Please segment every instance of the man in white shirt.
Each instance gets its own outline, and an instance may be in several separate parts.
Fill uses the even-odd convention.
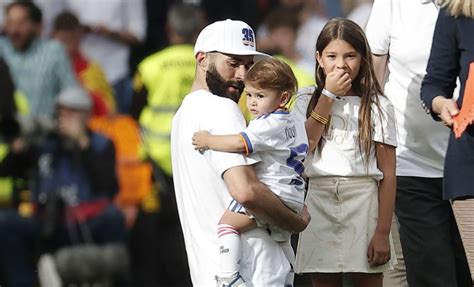
[[[202,154],[195,150],[191,140],[195,131],[206,130],[213,134],[235,134],[245,129],[245,121],[237,104],[244,87],[244,78],[247,71],[253,63],[254,56],[264,56],[256,51],[254,31],[245,22],[227,20],[216,22],[207,26],[199,35],[194,48],[196,60],[196,74],[191,93],[187,95],[173,120],[171,136],[173,174],[179,214],[183,230],[193,286],[212,286],[216,284],[214,277],[218,272],[219,259],[216,229],[218,222],[232,197],[258,218],[291,232],[299,232],[305,228],[310,218],[305,208],[300,216],[288,209],[266,186],[259,182],[252,165],[259,161],[236,153],[209,151]],[[286,258],[278,244],[271,238],[265,229],[257,228],[241,235],[243,253],[241,265],[241,274],[246,280],[247,286],[283,286],[290,267]]]
[[[448,141],[449,129],[433,121],[431,117],[424,112],[420,98],[421,83],[425,75],[432,44],[432,40],[439,7],[434,0],[375,0],[366,29],[367,38],[371,48],[377,78],[384,88],[384,92],[394,106],[397,123],[398,142],[396,163],[397,189],[395,212],[398,218],[400,239],[406,270],[406,277],[404,281],[403,266],[395,266],[399,278],[393,278],[391,274],[385,274],[384,279],[392,278],[391,283],[384,281],[384,286],[472,286],[466,259],[462,257],[463,251],[461,242],[449,201],[442,199],[443,165]],[[397,231],[392,228],[393,234]]]

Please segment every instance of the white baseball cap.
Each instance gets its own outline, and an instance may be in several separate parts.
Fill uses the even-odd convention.
[[[199,34],[194,47],[194,52],[195,56],[199,52],[219,52],[234,55],[254,55],[262,57],[270,57],[269,55],[256,51],[256,47],[255,34],[252,28],[246,23],[242,21],[227,19],[227,20],[215,22],[205,27]]]
[[[86,111],[91,111],[92,107],[92,102],[91,98],[88,93],[88,92],[81,88],[77,87],[71,87],[61,91],[57,98],[56,103],[57,105],[75,109]]]

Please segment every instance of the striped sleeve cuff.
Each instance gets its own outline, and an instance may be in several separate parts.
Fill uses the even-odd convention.
[[[248,136],[245,132],[241,132],[240,135],[241,138],[244,144],[245,148],[245,154],[248,155],[252,153],[253,153],[253,147],[251,142]]]

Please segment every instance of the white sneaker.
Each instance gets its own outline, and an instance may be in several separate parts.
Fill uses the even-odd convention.
[[[247,285],[244,280],[241,276],[240,273],[235,273],[237,274],[231,277],[221,277],[217,276],[215,277],[217,282],[217,287],[247,287]]]
[[[43,254],[40,258],[38,262],[38,275],[41,286],[46,287],[62,287],[62,281],[58,273],[54,259],[52,255],[48,254]]]

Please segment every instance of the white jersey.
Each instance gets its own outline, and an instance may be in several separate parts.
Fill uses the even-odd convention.
[[[388,77],[384,87],[385,94],[394,106],[398,134],[397,163],[396,172],[397,176],[409,176],[435,178],[443,177],[443,166],[450,130],[443,126],[440,122],[436,122],[423,110],[420,95],[421,84],[426,72],[427,64],[431,49],[433,35],[438,13],[438,8],[432,0],[375,0],[372,12],[366,28],[367,38],[373,54],[388,56]]]
[[[351,177],[370,176],[380,181],[383,177],[383,173],[378,169],[377,164],[374,144],[371,148],[367,168],[365,167],[363,156],[359,150],[358,139],[358,116],[360,105],[360,97],[356,96],[346,96],[334,102],[331,112],[331,119],[326,130],[323,134],[321,140],[321,147],[316,147],[315,151],[305,161],[306,173],[309,177],[324,176],[336,176]],[[396,133],[396,126],[393,107],[388,99],[383,96],[379,97],[382,114],[381,116],[377,107],[372,106],[372,141],[378,142],[393,146],[397,146]],[[306,117],[306,110],[314,90],[314,86],[309,88],[303,88],[298,94],[293,113],[301,119]]]
[[[304,171],[303,161],[306,156],[308,149],[308,144],[304,121],[297,121],[288,111],[278,110],[275,112],[261,116],[251,121],[246,129],[241,134],[245,142],[248,153],[251,156],[256,153],[261,160],[256,166],[256,171],[258,178],[270,188],[272,192],[283,199],[297,204],[303,206],[304,202],[304,198],[305,182],[301,175]]]
[[[183,231],[193,286],[215,286],[214,276],[218,274],[219,264],[217,229],[218,222],[226,209],[231,198],[222,177],[224,172],[232,167],[255,164],[258,159],[249,157],[236,153],[228,153],[208,150],[202,154],[195,150],[192,144],[192,137],[195,132],[201,130],[206,130],[215,135],[237,134],[245,129],[245,121],[237,104],[226,98],[216,96],[205,90],[201,90],[190,93],[186,96],[181,106],[173,119],[171,137],[173,175],[179,216]],[[242,250],[242,259],[240,272],[250,286],[283,286],[290,267],[288,262],[281,248],[269,235],[267,231],[259,228],[241,234]]]

